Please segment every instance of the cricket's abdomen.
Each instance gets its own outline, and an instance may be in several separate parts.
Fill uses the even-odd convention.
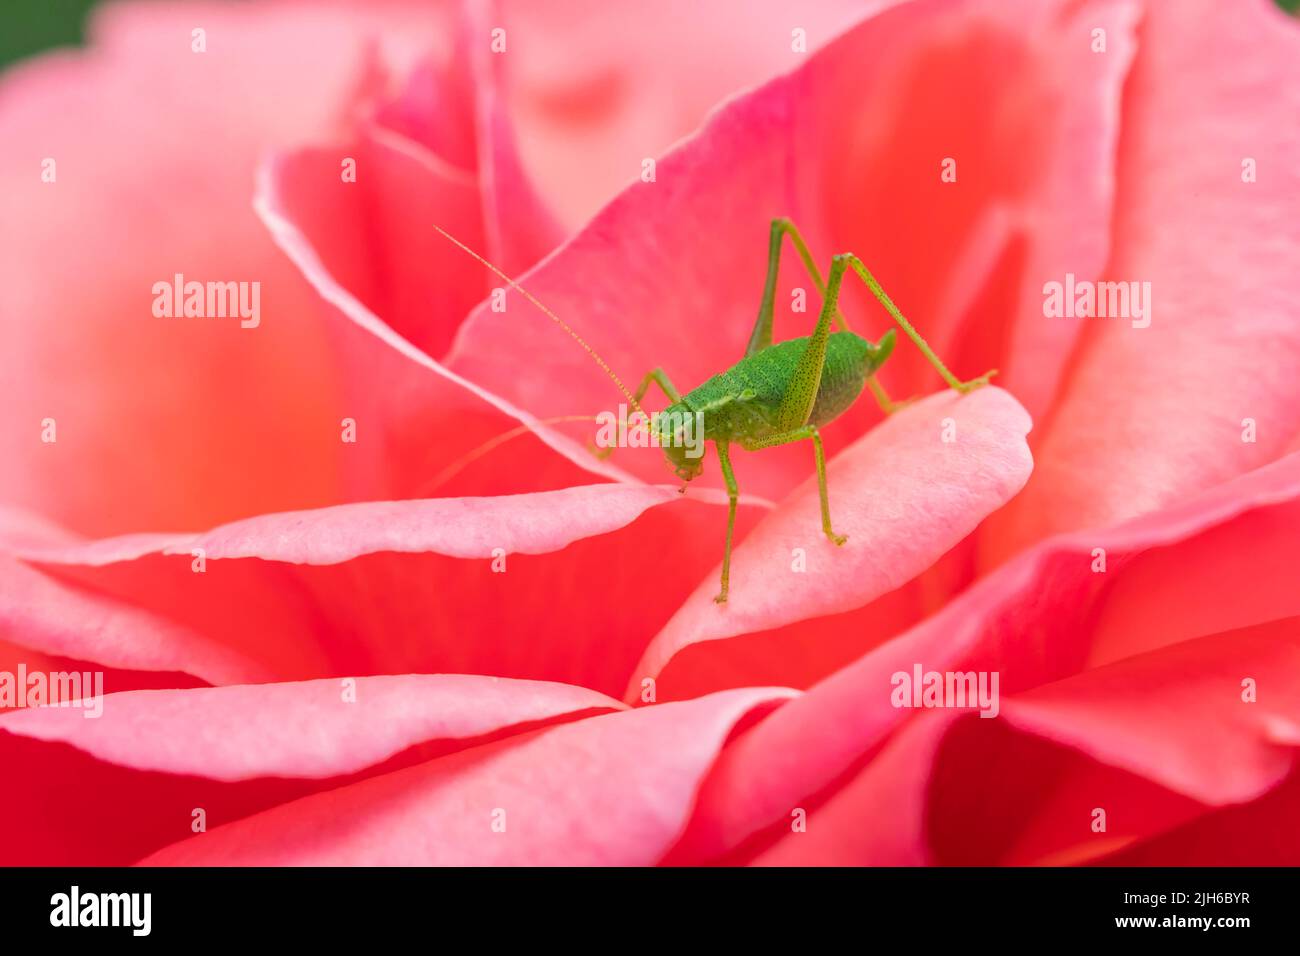
[[[774,344],[715,376],[684,396],[684,402],[689,408],[703,412],[705,439],[726,441],[764,438],[777,434],[776,417],[797,365],[809,342],[808,336]],[[884,358],[871,343],[852,332],[838,332],[829,336],[823,372],[809,423],[820,426],[832,421],[850,407],[861,393],[868,377]]]

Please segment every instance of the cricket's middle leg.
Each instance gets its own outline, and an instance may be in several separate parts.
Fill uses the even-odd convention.
[[[724,441],[715,441],[715,447],[719,460],[720,467],[727,489],[729,501],[728,517],[721,574],[721,585],[719,594],[714,597],[715,603],[726,603],[728,596],[730,563],[735,520],[738,500],[738,486],[736,482],[729,457],[728,443]]]
[[[833,530],[830,517],[824,451],[819,432],[815,425],[807,425],[800,428],[764,439],[743,442],[742,446],[748,450],[754,450],[786,444],[807,439],[812,441],[814,448],[823,530],[828,539],[837,545],[843,545],[847,540],[847,535],[836,534]]]

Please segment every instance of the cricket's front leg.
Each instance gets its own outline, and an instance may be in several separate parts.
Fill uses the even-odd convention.
[[[738,500],[738,488],[729,457],[727,441],[715,441],[715,448],[718,456],[720,467],[727,489],[729,501],[729,508],[722,567],[720,592],[714,599],[716,603],[724,603],[728,600],[730,562],[735,519]]]
[[[658,384],[671,403],[677,403],[682,399],[679,392],[660,366],[646,373],[633,396],[634,405],[639,405],[652,383]],[[610,457],[614,451],[614,447],[600,448],[589,442],[589,448],[597,459],[602,461]]]
[[[756,450],[808,439],[813,442],[823,530],[828,539],[837,545],[843,545],[847,540],[847,535],[840,535],[833,531],[829,509],[828,491],[823,444],[818,429],[812,425],[808,425],[769,438],[743,442],[743,447],[747,450]]]

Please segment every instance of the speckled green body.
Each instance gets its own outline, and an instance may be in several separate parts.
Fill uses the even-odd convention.
[[[782,431],[776,420],[782,400],[796,384],[794,370],[810,339],[806,336],[772,344],[698,386],[668,408],[667,412],[703,413],[704,440],[746,442],[770,437]],[[894,337],[891,329],[876,345],[849,330],[829,335],[824,366],[808,423],[819,427],[835,419],[857,400],[867,381],[892,351]]]

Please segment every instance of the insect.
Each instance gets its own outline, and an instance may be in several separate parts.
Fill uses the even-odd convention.
[[[849,409],[867,386],[887,414],[898,408],[874,377],[895,348],[895,331],[889,328],[875,344],[849,330],[837,306],[845,272],[854,272],[949,386],[963,394],[988,383],[996,369],[968,381],[958,381],[899,310],[862,262],[852,253],[835,255],[824,280],[801,234],[789,219],[779,218],[771,222],[767,271],[759,311],[743,356],[734,365],[683,394],[660,367],[647,372],[633,395],[591,347],[559,318],[503,272],[438,227],[439,232],[497,274],[572,336],[612,378],[638,411],[651,385],[657,385],[671,403],[665,411],[650,419],[670,468],[686,483],[703,471],[703,456],[688,454],[689,448],[672,429],[685,420],[702,421],[703,440],[713,442],[730,503],[717,604],[727,602],[732,544],[739,493],[730,458],[733,445],[749,452],[805,440],[813,445],[823,533],[837,546],[848,539],[832,530],[824,451],[819,429]],[[824,301],[811,335],[776,343],[772,341],[775,298],[781,250],[788,236]],[[608,447],[598,453],[602,458],[614,450]]]

